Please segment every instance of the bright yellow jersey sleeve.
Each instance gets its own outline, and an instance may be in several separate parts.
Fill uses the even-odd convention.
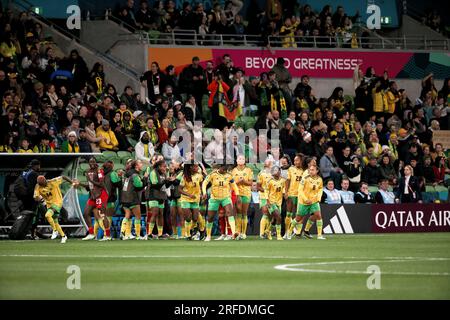
[[[275,179],[271,179],[268,183],[268,198],[271,204],[275,204],[279,206],[281,206],[282,205],[283,195],[285,191],[285,183],[286,179],[281,178],[277,180]]]
[[[303,175],[303,170],[294,166],[289,168],[288,172],[289,188],[288,192],[288,196],[295,197],[299,196],[298,195],[298,191],[299,185]]]
[[[272,178],[270,173],[263,171],[261,171],[258,175],[257,183],[260,184],[264,191],[263,192],[259,192],[260,199],[268,199],[267,192],[267,184],[271,178]]]
[[[46,201],[47,209],[54,205],[55,206],[62,207],[63,201],[62,192],[61,194],[60,186],[62,182],[62,177],[57,178],[53,179],[47,181],[47,186],[42,187],[37,184],[35,188],[34,197],[36,198],[40,196]]]
[[[313,203],[320,202],[322,196],[323,190],[323,185],[322,178],[318,176],[314,177],[309,176],[305,176],[301,181],[299,185],[298,194],[298,200],[300,204],[306,204],[306,201],[309,200]]]
[[[247,182],[252,182],[253,178],[253,172],[250,168],[246,167],[242,170],[241,170],[237,167],[233,169],[232,174],[233,178],[236,183],[236,184],[242,179]],[[243,185],[239,184],[238,183],[239,195],[244,196],[250,197],[251,195],[251,186]]]
[[[188,182],[189,181],[186,181],[184,175],[181,179],[180,186],[182,187],[183,191],[187,193],[195,196],[195,199],[192,199],[182,194],[180,197],[180,201],[187,202],[197,202],[197,204],[200,200],[201,190],[203,178],[204,177],[200,174],[196,173],[191,177],[192,181]]]

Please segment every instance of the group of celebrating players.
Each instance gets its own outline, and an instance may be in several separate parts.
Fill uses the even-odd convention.
[[[74,188],[86,188],[89,192],[89,197],[84,210],[85,221],[90,233],[82,240],[92,240],[97,238],[98,228],[104,229],[104,236],[100,241],[112,240],[111,233],[112,218],[116,211],[116,203],[118,199],[125,214],[121,225],[120,236],[122,240],[139,240],[164,239],[170,236],[163,234],[165,205],[169,204],[170,210],[171,238],[211,241],[213,223],[217,213],[231,231],[231,235],[222,234],[217,240],[245,240],[248,222],[247,216],[252,194],[253,171],[247,166],[243,155],[237,156],[236,167],[224,164],[217,165],[208,175],[202,163],[182,164],[173,159],[168,165],[161,155],[154,155],[144,173],[142,160],[128,160],[124,170],[115,171],[113,161],[106,161],[100,168],[95,158],[89,159],[89,169],[85,172],[87,183],[82,183],[78,180],[63,176],[48,180],[43,176],[38,177],[34,195],[35,201],[45,201],[47,209],[45,216],[53,230],[52,240],[60,236],[62,244],[68,240],[57,220],[61,209],[63,199],[60,186],[63,180],[70,182]],[[277,240],[292,239],[293,236],[311,238],[309,231],[315,222],[317,227],[317,239],[325,239],[322,235],[322,221],[319,204],[322,196],[323,188],[322,178],[318,175],[318,167],[314,158],[308,159],[304,168],[301,155],[296,155],[293,164],[287,171],[286,179],[282,177],[280,166],[273,166],[274,160],[270,158],[265,160],[263,170],[258,174],[256,187],[259,194],[259,205],[263,216],[260,222],[260,237],[272,240],[272,229],[275,225]],[[283,197],[286,201],[285,232],[283,238],[281,232]],[[146,230],[141,231],[141,220],[142,210],[146,210]],[[131,232],[134,215],[134,236]],[[181,236],[178,236],[178,227],[181,227]],[[92,214],[96,222],[92,226]],[[157,235],[153,232],[156,225]]]

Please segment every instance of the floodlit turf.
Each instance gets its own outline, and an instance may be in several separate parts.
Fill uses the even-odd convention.
[[[423,234],[355,235],[328,236],[327,241],[307,240],[276,241],[260,240],[252,237],[244,241],[218,241],[206,242],[173,240],[161,241],[143,241],[83,242],[77,239],[70,239],[64,246],[57,241],[0,241],[0,299],[236,299],[450,299],[450,233],[428,233]],[[66,289],[67,269],[71,265],[78,265],[81,271],[81,290],[70,290]],[[381,272],[381,290],[369,290],[366,285],[369,275],[365,273],[369,265],[378,265]],[[304,271],[293,271],[277,270],[276,266],[298,269]]]

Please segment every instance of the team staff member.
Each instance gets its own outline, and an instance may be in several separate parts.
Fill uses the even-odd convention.
[[[122,240],[130,240],[135,238],[138,240],[143,240],[146,238],[141,236],[141,205],[140,207],[141,199],[141,192],[145,187],[145,180],[143,181],[140,176],[143,164],[140,160],[132,160],[128,165],[129,169],[125,172],[121,195],[120,196],[120,201],[125,212],[125,217],[122,222],[121,229]],[[135,218],[134,225],[135,223],[135,231],[136,237],[132,236],[131,231],[132,227],[131,222],[131,215],[133,214]]]
[[[112,224],[112,216],[114,215],[117,198],[117,191],[122,185],[122,181],[120,176],[124,172],[117,173],[114,169],[114,165],[113,161],[109,160],[103,164],[104,181],[105,188],[108,194],[108,199],[107,203],[106,212],[107,223],[105,223],[105,236],[99,241],[105,241],[112,240],[110,233],[110,228]]]

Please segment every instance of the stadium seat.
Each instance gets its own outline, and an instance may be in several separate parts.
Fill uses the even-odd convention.
[[[118,158],[117,153],[113,151],[106,151],[102,152],[103,159],[108,160],[113,160]]]
[[[134,158],[130,152],[126,151],[118,151],[117,154],[118,157],[121,161],[121,163],[123,159],[127,159],[126,160],[130,158]]]
[[[368,189],[370,193],[374,196],[375,196],[375,195],[378,191],[378,187],[376,186],[369,186]]]
[[[123,170],[125,167],[126,166],[122,163],[115,163],[114,166],[114,170]]]
[[[435,188],[436,191],[438,195],[438,200],[440,200],[442,202],[446,202],[448,199],[448,192],[449,192],[447,187],[441,185],[437,185]]]

